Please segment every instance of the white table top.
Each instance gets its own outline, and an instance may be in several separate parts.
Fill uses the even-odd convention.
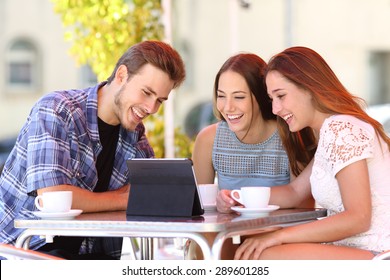
[[[212,258],[219,259],[223,242],[226,238],[265,231],[274,229],[278,227],[296,223],[307,222],[318,218],[325,217],[327,213],[326,209],[280,209],[270,213],[266,216],[258,217],[242,217],[237,214],[222,214],[215,211],[207,212],[203,216],[193,217],[166,218],[168,217],[127,216],[125,211],[93,213],[82,214],[71,220],[31,219],[21,220],[15,220],[15,227],[25,229],[16,242],[16,246],[28,248],[30,238],[35,235],[39,235],[48,237],[57,236],[70,236],[125,237],[157,238],[162,237],[180,237],[192,239],[200,246],[206,259]],[[213,232],[218,234],[211,248],[203,234],[205,232]]]
[[[90,213],[82,214],[74,219],[68,220],[55,220],[41,219],[15,220],[15,228],[54,229],[104,230],[119,231],[127,230],[138,231],[160,231],[174,232],[178,231],[191,232],[218,232],[227,230],[231,231],[237,229],[260,227],[311,220],[326,216],[326,209],[279,209],[263,217],[242,217],[236,214],[223,214],[215,212],[206,212],[204,215],[196,217],[177,217],[173,218],[163,217],[133,216],[126,216],[125,211]]]

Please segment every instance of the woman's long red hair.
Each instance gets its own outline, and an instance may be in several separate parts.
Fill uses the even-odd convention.
[[[271,71],[277,71],[298,87],[307,90],[312,94],[314,106],[321,112],[331,114],[344,114],[353,116],[372,125],[377,133],[388,145],[390,150],[390,139],[387,135],[381,123],[369,116],[364,109],[366,104],[363,99],[353,95],[344,87],[335,74],[323,58],[317,53],[311,49],[304,47],[291,47],[272,57],[268,64],[266,71],[266,75]],[[288,155],[293,174],[298,175],[313,157],[317,147],[316,138],[311,128],[305,128],[298,132],[290,132],[288,127],[285,121],[278,117],[278,123],[280,135]]]

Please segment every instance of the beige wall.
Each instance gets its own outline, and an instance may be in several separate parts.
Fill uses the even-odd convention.
[[[61,22],[59,16],[53,13],[52,4],[49,0],[0,0],[0,7],[0,50],[0,94],[0,138],[11,136],[17,134],[24,122],[32,106],[40,96],[50,91],[63,88],[77,87],[78,83],[78,72],[73,61],[67,53],[69,46],[64,40],[64,36]],[[34,92],[24,93],[20,93],[10,92],[5,85],[5,71],[6,51],[13,39],[23,37],[33,42],[38,47],[38,54],[42,61],[41,84],[38,90]]]
[[[302,45],[313,48],[325,58],[343,83],[351,92],[364,98],[370,103],[370,75],[369,52],[377,50],[390,52],[390,2],[386,0],[377,0],[373,1],[359,0],[250,0],[250,9],[237,8],[236,18],[231,15],[231,4],[239,2],[234,0],[182,0],[173,2],[176,7],[176,15],[180,24],[175,25],[176,31],[176,44],[179,48],[185,43],[191,47],[191,64],[194,69],[191,86],[181,88],[176,97],[176,110],[180,116],[186,113],[195,104],[205,99],[211,99],[213,82],[216,73],[223,62],[236,51],[249,51],[257,54],[267,61],[273,54],[293,45]],[[238,22],[238,31],[236,36],[229,34],[231,20]],[[232,37],[237,37],[237,42],[232,44]],[[177,117],[178,123],[184,119]]]
[[[267,61],[274,54],[291,45],[304,45],[315,49],[325,58],[347,88],[354,93],[370,101],[370,72],[369,53],[375,50],[390,51],[390,2],[386,0],[261,0],[250,0],[250,8],[246,9],[238,6],[239,0],[172,0],[173,45],[179,49],[187,64],[188,80],[175,94],[175,120],[177,125],[182,125],[186,114],[196,104],[205,100],[211,100],[214,77],[222,63],[231,55],[239,51],[255,52]],[[52,90],[79,86],[79,72],[73,60],[67,53],[69,45],[64,42],[62,25],[59,16],[53,13],[51,1],[47,0],[0,0],[0,73],[4,73],[4,53],[10,40],[17,36],[26,36],[36,42],[43,57],[43,71],[42,88],[34,94],[29,95],[9,96],[4,90],[4,75],[0,75],[0,138],[14,134],[20,129],[33,103],[43,94]]]

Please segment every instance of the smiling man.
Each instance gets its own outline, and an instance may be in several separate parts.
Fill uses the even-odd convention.
[[[37,210],[34,204],[34,198],[39,194],[50,191],[69,190],[73,192],[72,209],[80,209],[86,212],[126,210],[129,188],[126,160],[130,158],[141,158],[154,157],[154,153],[145,135],[145,129],[142,122],[148,115],[156,113],[161,105],[168,97],[172,89],[177,87],[185,80],[185,68],[180,55],[168,44],[157,41],[145,41],[130,47],[117,63],[115,68],[108,80],[90,88],[75,90],[65,90],[52,92],[42,97],[33,108],[17,139],[15,146],[7,160],[0,179],[0,243],[14,243],[22,230],[14,228],[14,220],[20,218],[34,218],[33,211]],[[114,258],[120,257],[121,239],[109,239],[56,237],[53,244],[45,244],[45,240],[37,238],[31,239],[31,248],[52,252],[63,257],[75,259]]]

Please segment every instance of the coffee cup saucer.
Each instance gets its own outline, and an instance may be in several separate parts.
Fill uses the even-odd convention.
[[[268,205],[267,207],[261,208],[246,208],[242,206],[237,206],[231,207],[231,209],[239,213],[243,216],[265,216],[269,214],[271,212],[276,210],[280,208],[280,206],[276,205]]]
[[[58,220],[67,220],[72,219],[77,216],[81,214],[83,211],[80,209],[71,209],[70,211],[66,212],[52,212],[34,211],[33,213],[34,215],[43,219]]]

